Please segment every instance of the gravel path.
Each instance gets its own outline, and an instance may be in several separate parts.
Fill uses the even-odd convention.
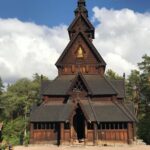
[[[105,147],[95,146],[61,146],[59,147],[51,145],[44,145],[46,146],[40,145],[36,145],[34,146],[30,146],[26,147],[20,146],[15,147],[14,150],[79,150],[83,149],[88,150],[150,150],[150,146],[136,145],[138,146],[109,146]]]

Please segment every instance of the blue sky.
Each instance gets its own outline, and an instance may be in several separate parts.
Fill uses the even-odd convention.
[[[69,41],[67,30],[68,25],[71,23],[74,17],[74,11],[77,5],[77,0],[0,0],[0,76],[5,83],[12,83],[20,78],[27,77],[31,79],[34,73],[42,74],[47,76],[52,80],[57,74],[57,69],[54,65],[67,45]],[[145,54],[150,55],[150,0],[86,0],[89,13],[90,20],[93,20],[95,27],[95,39],[93,42],[98,51],[107,63],[107,69],[111,69],[121,75],[125,72],[128,76],[132,70],[138,68],[136,63],[141,62],[141,57]]]
[[[71,22],[74,15],[73,12],[76,6],[77,0],[0,0],[0,18],[17,18],[22,21],[30,22],[34,22],[37,24],[51,26],[55,26],[61,24],[68,24]],[[94,6],[110,8],[117,9],[128,8],[133,10],[137,12],[145,12],[150,11],[150,0],[87,0],[87,7],[89,11],[89,13],[90,19],[93,14],[92,9]]]

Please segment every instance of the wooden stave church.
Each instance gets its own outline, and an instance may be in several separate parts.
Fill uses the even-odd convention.
[[[88,12],[86,8],[85,0],[78,0],[77,8],[75,11],[75,18],[68,29],[70,41],[65,49],[56,63],[56,66],[58,70],[58,75],[54,81],[42,81],[41,86],[42,103],[38,106],[32,107],[30,117],[30,144],[47,143],[51,143],[60,145],[63,144],[77,144],[82,143],[86,145],[90,144],[94,145],[103,144],[117,143],[132,144],[135,139],[135,126],[137,121],[135,115],[133,104],[124,102],[125,98],[125,85],[124,80],[110,80],[105,77],[104,72],[105,74],[106,63],[96,49],[92,42],[95,34],[95,30],[88,18]]]

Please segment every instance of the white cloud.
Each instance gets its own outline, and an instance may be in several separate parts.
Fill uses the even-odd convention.
[[[137,67],[130,62],[129,62],[122,57],[120,55],[116,54],[109,52],[111,53],[107,53],[105,57],[105,60],[107,63],[108,64],[107,69],[111,69],[115,71],[117,71],[118,74],[123,75],[123,73],[129,73],[130,69],[137,69]]]
[[[0,75],[5,82],[11,82],[19,78],[26,77],[31,78],[34,73],[44,74],[53,79],[57,74],[57,70],[54,64],[66,46],[69,40],[66,25],[61,25],[52,28],[44,26],[37,25],[33,23],[23,22],[17,19],[0,19]],[[94,14],[93,19],[98,23],[96,27],[96,38],[94,41],[95,46],[99,51],[102,56],[105,60],[107,64],[107,68],[111,68],[117,72],[121,75],[125,71],[128,75],[131,69],[135,69],[137,62],[141,62],[141,57],[146,53],[150,56],[150,14],[148,13],[141,14],[128,9],[116,10],[111,9],[111,10],[104,8],[100,9],[97,7],[93,8]]]
[[[26,77],[31,78],[34,73],[37,73],[46,75],[51,78],[54,78],[57,74],[57,70],[54,64],[57,60],[61,52],[62,52],[68,41],[67,28],[66,26],[62,25],[53,28],[49,28],[45,26],[39,26],[33,23],[30,23],[22,22],[17,19],[0,19],[0,75],[5,82],[11,82],[19,78]]]
[[[101,50],[98,52],[100,52],[106,61],[107,63],[108,68],[111,68],[110,67],[116,71],[121,74],[125,71],[128,75],[129,74],[131,69],[135,69],[136,68],[136,64],[141,61],[141,57],[145,54],[146,54],[150,55],[150,41],[149,43],[150,35],[150,14],[148,13],[141,14],[128,9],[116,10],[112,10],[114,9],[109,10],[105,8],[100,9],[97,7],[93,8],[94,14],[93,20],[98,22],[98,24],[96,28],[96,39],[94,42],[97,48]]]

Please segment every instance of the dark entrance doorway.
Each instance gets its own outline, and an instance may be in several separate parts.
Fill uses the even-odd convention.
[[[77,109],[76,108],[76,113],[73,118],[73,124],[75,132],[76,132],[77,138],[79,141],[79,142],[83,142],[85,138],[85,118],[83,113],[79,105]]]

